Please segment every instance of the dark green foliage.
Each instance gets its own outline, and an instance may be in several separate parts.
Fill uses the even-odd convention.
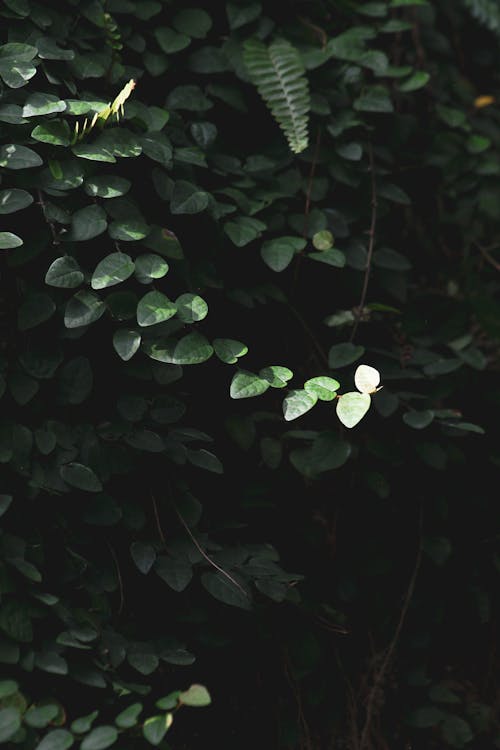
[[[498,270],[500,164],[498,7],[492,0],[383,0],[379,2],[216,2],[187,7],[179,2],[5,0],[0,11],[0,493],[0,742],[25,750],[231,747],[308,748],[487,748],[500,746],[495,687],[498,492],[500,312]],[[360,364],[380,371],[382,389],[375,383],[358,378]]]

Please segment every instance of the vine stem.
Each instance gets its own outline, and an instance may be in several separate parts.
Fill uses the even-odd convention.
[[[243,593],[246,598],[248,598],[248,594],[242,586],[225,570],[216,563],[205,551],[194,536],[185,520],[175,505],[175,502],[173,504],[175,511],[181,523],[196,547],[205,560],[214,568],[224,576]]]
[[[328,359],[326,354],[321,345],[316,338],[313,332],[307,323],[302,316],[294,306],[288,303],[288,307],[293,314],[297,319],[310,339],[322,364],[328,369],[329,368]]]
[[[316,138],[312,161],[307,184],[304,208],[304,226],[302,234],[303,238],[307,239],[309,224],[309,218],[311,202],[312,187],[319,156],[319,152],[321,144],[321,128],[318,128]],[[301,251],[297,258],[294,270],[291,294],[291,299],[295,298],[294,297],[298,281],[300,266],[303,255]]]
[[[124,604],[124,592],[123,581],[119,564],[117,556],[115,551],[112,545],[108,542],[107,544],[113,559],[116,570],[118,580],[119,588],[120,601],[118,610],[117,614],[121,615],[123,610]]]
[[[366,265],[362,290],[358,307],[355,312],[355,320],[349,340],[351,342],[354,340],[361,318],[366,299],[374,249],[377,220],[377,197],[373,150],[371,142],[368,147],[369,162],[369,166],[371,178],[371,219],[370,228],[368,232],[369,240]]]
[[[157,528],[160,538],[164,546],[166,547],[166,541],[161,524],[159,516],[159,513],[157,505],[156,500],[153,494],[151,492],[151,496],[153,507]]]
[[[421,505],[419,513],[419,538],[417,554],[411,578],[406,593],[398,622],[392,639],[387,649],[381,665],[373,680],[373,684],[368,697],[365,722],[363,728],[359,745],[359,750],[369,750],[369,739],[375,708],[375,704],[379,689],[383,683],[386,673],[391,661],[403,627],[413,595],[420,566],[422,557],[423,509]]]

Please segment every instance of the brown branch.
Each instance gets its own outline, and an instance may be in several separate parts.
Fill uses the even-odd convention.
[[[369,240],[365,272],[362,290],[359,304],[355,312],[355,322],[350,336],[349,341],[353,341],[355,337],[364,309],[371,269],[377,220],[377,197],[373,150],[371,142],[368,147],[369,165],[371,180],[371,219],[370,228],[368,232]]]
[[[421,505],[419,515],[419,540],[416,560],[396,628],[392,639],[387,649],[381,665],[376,674],[368,698],[365,721],[361,735],[360,745],[359,746],[360,750],[369,750],[369,740],[372,723],[374,717],[375,705],[379,690],[382,685],[396,647],[406,618],[413,595],[422,557],[422,539],[423,517],[423,510]]]

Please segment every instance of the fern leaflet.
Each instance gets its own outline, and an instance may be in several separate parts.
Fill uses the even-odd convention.
[[[299,153],[308,147],[308,121],[310,106],[309,88],[303,64],[299,53],[292,44],[283,39],[276,40],[268,46],[256,39],[248,39],[244,45],[244,61],[252,81],[277,122],[284,132],[293,153]]]

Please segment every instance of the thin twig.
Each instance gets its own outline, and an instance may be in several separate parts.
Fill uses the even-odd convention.
[[[116,570],[119,586],[120,601],[118,610],[117,614],[121,615],[124,605],[124,594],[123,581],[121,573],[117,556],[114,549],[111,544],[107,542],[108,547],[112,555]]]
[[[383,683],[387,670],[389,666],[397,644],[406,618],[413,595],[422,557],[422,540],[423,518],[423,510],[421,505],[419,516],[419,539],[416,560],[399,618],[393,637],[388,647],[380,667],[374,678],[372,687],[368,698],[365,721],[361,735],[360,746],[360,750],[368,750],[369,746],[369,739],[374,713],[376,700],[379,689]]]
[[[200,553],[208,563],[229,580],[248,598],[248,594],[242,586],[225,570],[212,560],[209,556],[203,549],[191,531],[188,525],[173,502],[174,508],[179,519],[193,542]]]
[[[377,200],[376,183],[373,150],[371,142],[368,147],[369,162],[369,166],[371,178],[371,220],[369,232],[369,241],[364,279],[359,305],[354,313],[355,317],[354,325],[349,339],[351,342],[354,340],[362,315],[365,304],[371,268],[374,245],[377,220]]]
[[[153,494],[151,492],[151,497],[158,531],[160,538],[164,546],[166,547],[166,540],[162,529],[157,505],[156,500]]]
[[[482,255],[488,263],[498,271],[500,271],[500,263],[493,258],[488,250],[480,245],[476,242],[475,244],[478,248]]]
[[[39,188],[37,191],[38,201],[39,205],[40,205],[45,222],[49,225],[51,232],[53,240],[53,244],[55,245],[59,244],[59,240],[55,226],[53,222],[47,217],[45,200],[44,202],[42,191]]]

